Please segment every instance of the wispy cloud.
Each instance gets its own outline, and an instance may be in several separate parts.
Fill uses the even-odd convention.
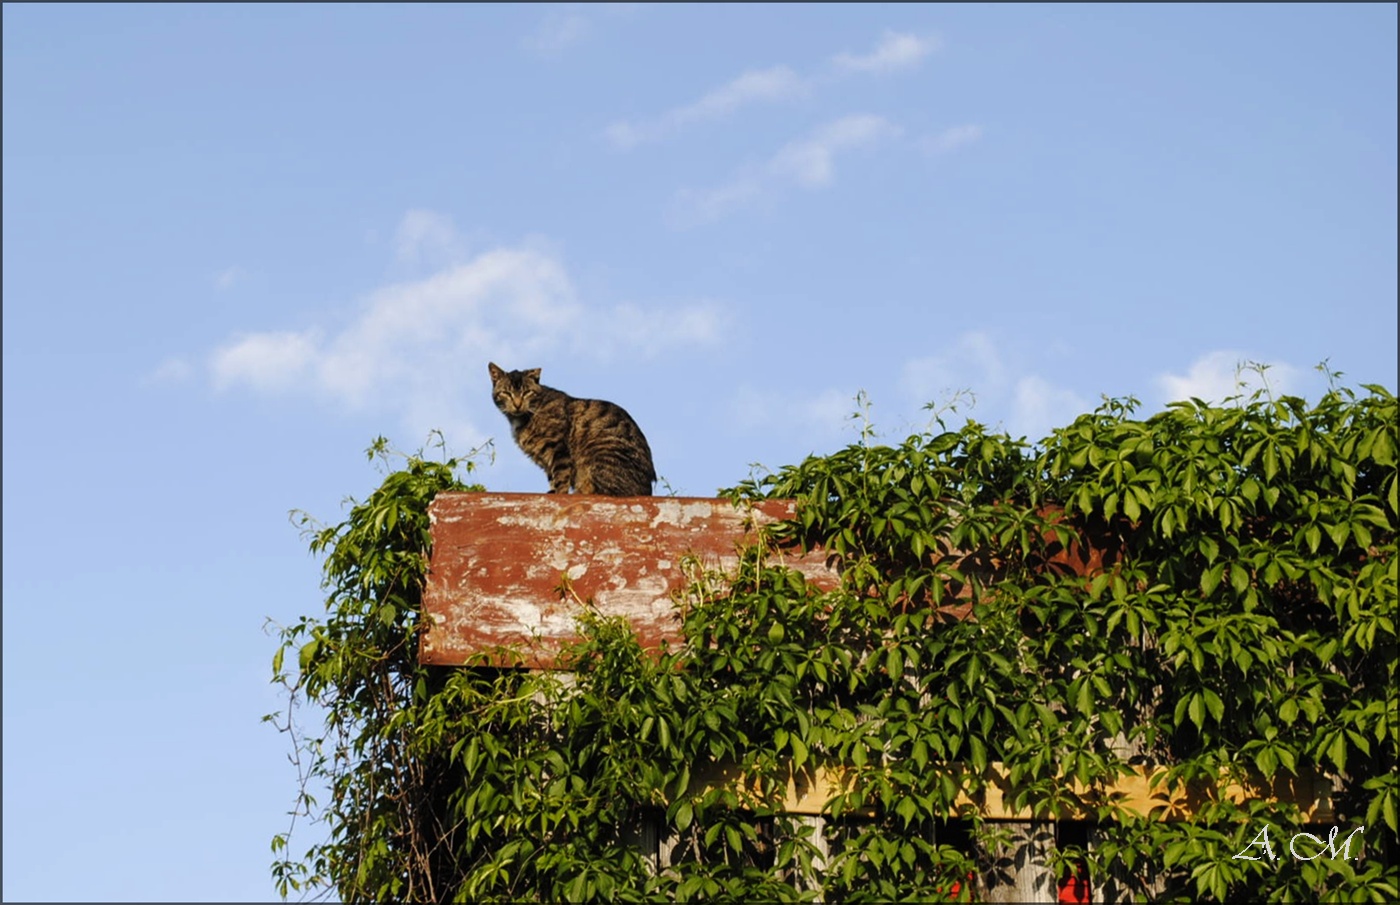
[[[675,193],[669,218],[672,225],[678,227],[692,226],[717,220],[758,200],[764,193],[764,181],[760,172],[747,172],[726,183],[713,188],[703,189],[682,188]]]
[[[1000,428],[1015,436],[1024,436],[1033,441],[1041,439],[1052,429],[1068,422],[1090,408],[1073,390],[1059,386],[1036,374],[1019,372],[1014,357],[1004,355],[997,337],[985,331],[967,331],[955,338],[945,349],[906,361],[901,369],[900,388],[911,401],[943,406],[959,401],[958,410],[964,416],[981,413],[980,421],[989,413],[996,418]],[[969,412],[966,407],[970,401],[977,413]],[[961,398],[963,393],[971,393],[971,399]]]
[[[964,389],[979,394],[1001,391],[1008,383],[1007,369],[991,335],[981,330],[962,333],[947,349],[906,361],[901,370],[900,385],[906,396],[925,402],[943,402]]]
[[[837,155],[859,149],[872,147],[902,134],[900,128],[882,117],[869,114],[857,114],[834,120],[820,126],[804,137],[782,147],[760,167],[747,169],[728,182],[711,189],[682,189],[673,197],[672,225],[688,226],[711,221],[752,203],[783,184],[790,184],[810,191],[826,188],[834,182]]]
[[[861,55],[843,52],[832,57],[833,64],[840,70],[856,72],[884,73],[916,67],[926,56],[939,48],[940,42],[936,37],[902,33],[886,30],[876,48],[868,54]]]
[[[761,428],[766,432],[800,432],[815,439],[831,439],[849,428],[857,405],[855,391],[829,388],[798,396],[786,391],[756,389],[750,385],[743,385],[736,392],[729,406],[736,425],[747,429]]]
[[[724,85],[710,91],[694,102],[670,110],[651,120],[638,122],[616,121],[605,130],[605,135],[615,147],[626,150],[643,143],[659,140],[689,124],[723,118],[748,105],[783,101],[802,96],[808,92],[808,85],[786,66],[775,66],[765,69],[747,71]]]
[[[927,137],[920,142],[920,146],[927,154],[940,154],[945,153],[980,140],[983,134],[982,126],[975,124],[964,124],[949,128],[935,135]]]
[[[194,369],[186,359],[176,357],[168,359],[163,362],[143,378],[141,382],[146,385],[173,383],[180,383],[192,376]]]
[[[989,332],[973,330],[947,338],[945,348],[906,361],[897,368],[900,401],[889,410],[896,413],[896,422],[887,421],[876,404],[873,419],[877,436],[889,436],[885,431],[919,431],[929,428],[938,416],[946,426],[957,428],[964,418],[974,418],[994,429],[1035,442],[1092,408],[1076,391],[1030,371]],[[832,388],[804,393],[742,385],[730,400],[733,423],[741,428],[800,434],[821,442],[860,431],[860,405],[854,392]]]
[[[788,178],[807,189],[826,187],[833,181],[835,154],[870,146],[900,134],[901,129],[880,116],[862,114],[845,117],[825,124],[803,139],[793,142],[780,149],[770,162],[769,171],[775,175]]]
[[[586,15],[576,11],[552,9],[541,20],[535,29],[523,38],[521,44],[528,51],[540,56],[554,56],[586,39],[592,31],[592,22]]]
[[[341,325],[314,325],[301,330],[255,332],[233,337],[210,354],[207,364],[212,384],[222,390],[241,388],[264,394],[299,394],[338,403],[350,410],[396,411],[413,430],[451,426],[465,442],[480,442],[471,414],[490,405],[464,399],[463,387],[475,384],[488,359],[524,365],[549,353],[565,353],[602,362],[622,354],[646,358],[682,349],[704,348],[721,340],[728,319],[721,305],[703,301],[648,306],[625,304],[602,307],[581,302],[564,264],[545,248],[523,244],[492,248],[419,279],[392,284],[372,292]],[[400,225],[400,235],[414,235],[415,225],[446,223],[414,211]],[[438,237],[456,246],[455,230]]]
[[[1289,364],[1268,364],[1261,376],[1252,358],[1246,354],[1232,350],[1216,350],[1200,356],[1190,365],[1185,374],[1163,373],[1154,382],[1163,402],[1183,401],[1194,397],[1216,405],[1229,397],[1241,395],[1248,396],[1256,390],[1267,388],[1274,394],[1297,393],[1307,377],[1305,372]]]
[[[462,257],[467,246],[457,231],[450,217],[431,210],[413,209],[406,213],[401,220],[394,237],[395,258],[398,263],[414,266],[425,264],[438,264]]]
[[[1087,401],[1071,390],[1056,386],[1038,375],[1027,375],[1016,380],[1010,414],[1007,420],[1007,430],[1014,435],[1026,437],[1033,442],[1043,439],[1054,429],[1071,423],[1075,418],[1091,409]]]
[[[232,266],[221,271],[215,275],[213,280],[215,288],[220,291],[225,291],[231,289],[234,285],[245,277],[245,272],[240,268],[236,266]]]
[[[304,333],[290,332],[273,332],[246,334],[216,351],[210,361],[210,372],[215,388],[223,389],[241,382],[256,390],[266,393],[282,391],[304,385],[318,355],[320,343],[315,330]]]
[[[678,348],[712,346],[722,339],[730,322],[727,312],[716,303],[684,303],[676,308],[662,307],[644,308],[635,304],[623,303],[602,311],[579,329],[575,339],[586,346],[590,354],[606,359],[621,355],[638,355],[650,359],[665,351]]]
[[[614,121],[604,131],[605,138],[617,149],[629,150],[645,143],[660,141],[693,124],[722,119],[747,106],[785,102],[809,96],[817,86],[837,81],[854,73],[884,73],[913,68],[939,45],[936,38],[887,30],[874,50],[864,55],[840,53],[831,58],[835,71],[803,77],[785,64],[748,70],[690,103],[678,106],[652,118]]]
[[[649,5],[640,3],[570,3],[549,5],[542,4],[534,8],[546,10],[530,32],[521,39],[520,46],[531,55],[543,58],[556,57],[573,48],[590,40],[610,22],[617,22],[633,18],[647,9]]]

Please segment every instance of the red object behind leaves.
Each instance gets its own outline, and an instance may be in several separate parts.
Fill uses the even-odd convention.
[[[949,889],[949,901],[958,901],[961,888],[962,880],[954,880]],[[971,887],[975,875],[970,871],[965,877]],[[936,887],[936,891],[942,892],[942,887]]]
[[[1072,903],[1072,905],[1088,905],[1090,898],[1086,867],[1083,863],[1078,863],[1073,872],[1063,877],[1059,883],[1057,902],[1062,903]]]

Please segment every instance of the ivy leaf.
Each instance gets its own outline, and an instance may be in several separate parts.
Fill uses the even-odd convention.
[[[1093,711],[1093,701],[1090,684],[1087,680],[1080,679],[1078,693],[1076,697],[1075,705],[1078,712],[1086,716],[1092,715]]]
[[[302,646],[299,652],[299,667],[302,672],[306,672],[309,668],[311,662],[318,652],[320,645],[319,640],[313,639]]]
[[[1190,697],[1187,711],[1190,718],[1199,731],[1204,725],[1205,709],[1203,695],[1199,691]]]
[[[1141,508],[1135,493],[1126,493],[1123,498],[1123,508],[1124,514],[1131,522],[1136,523],[1140,520]]]
[[[1217,693],[1209,689],[1204,689],[1203,694],[1206,707],[1213,719],[1218,723],[1223,720],[1224,712],[1224,703]]]
[[[794,768],[799,769],[807,762],[809,755],[808,747],[800,737],[794,735],[789,738],[793,755],[793,764]]]
[[[1326,752],[1327,756],[1337,767],[1339,771],[1345,771],[1347,751],[1346,736],[1343,731],[1337,730],[1333,735]]]
[[[1222,579],[1224,571],[1224,563],[1219,563],[1214,566],[1203,571],[1200,581],[1200,588],[1203,596],[1209,598],[1219,585]]]
[[[1240,563],[1231,564],[1230,570],[1231,580],[1231,586],[1237,594],[1243,594],[1248,590],[1250,583],[1250,574]]]
[[[986,746],[982,739],[974,735],[968,737],[970,752],[970,762],[974,771],[980,774],[986,770],[988,761]]]
[[[691,803],[687,800],[680,802],[676,808],[672,820],[678,832],[684,832],[690,825],[693,819],[693,808]]]

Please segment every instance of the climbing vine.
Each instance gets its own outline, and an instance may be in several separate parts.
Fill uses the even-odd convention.
[[[735,501],[795,497],[796,517],[769,529],[766,543],[821,547],[840,565],[840,587],[822,590],[751,549],[734,576],[701,576],[677,602],[683,641],[660,654],[643,652],[627,625],[580,608],[581,643],[569,652],[570,674],[485,667],[431,668],[416,663],[431,498],[468,487],[459,476],[472,462],[411,457],[339,526],[310,528],[312,551],[326,556],[327,614],[283,628],[273,673],[313,717],[271,716],[292,737],[303,783],[294,817],[322,820],[328,838],[292,859],[289,833],[274,838],[274,879],[281,894],[328,892],[345,899],[508,901],[810,901],[969,900],[977,892],[968,877],[994,872],[1003,831],[972,809],[996,767],[1010,780],[1009,803],[1050,822],[1088,816],[1089,836],[1059,845],[1056,865],[1153,900],[1393,900],[1400,892],[1400,736],[1397,727],[1397,400],[1382,387],[1335,387],[1316,403],[1263,393],[1214,406],[1191,400],[1139,419],[1133,399],[1111,400],[1033,445],[971,422],[951,431],[942,424],[889,446],[871,437],[725,490]],[[1347,856],[1294,857],[1284,841],[1303,831],[1326,836],[1291,799],[1207,800],[1176,821],[1128,812],[1105,791],[1141,767],[1156,769],[1162,789],[1197,780],[1262,783],[1321,773],[1335,781],[1333,823],[1356,833]],[[791,771],[841,764],[846,778],[818,823],[783,812],[780,796]],[[639,829],[649,825],[672,840],[668,869],[656,870],[640,855]],[[743,771],[746,785],[702,781],[723,766]],[[1275,835],[1270,858],[1258,838],[1265,826]]]

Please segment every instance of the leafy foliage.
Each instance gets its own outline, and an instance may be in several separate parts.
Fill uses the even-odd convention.
[[[312,534],[312,551],[326,553],[329,617],[284,628],[274,670],[294,696],[324,708],[326,734],[297,743],[305,778],[329,784],[329,842],[273,866],[279,889],[330,888],[343,898],[572,901],[968,899],[968,873],[993,869],[998,831],[968,810],[997,761],[1012,780],[1011,801],[1050,821],[1088,812],[1096,827],[1092,846],[1066,846],[1057,857],[1156,900],[1302,899],[1390,901],[1400,894],[1396,609],[1397,403],[1381,386],[1335,388],[1315,404],[1260,394],[1213,407],[1195,399],[1137,420],[1134,400],[1112,400],[1033,446],[975,424],[913,435],[896,447],[861,441],[727,490],[735,500],[796,497],[796,518],[771,529],[771,542],[822,547],[841,564],[841,587],[822,591],[750,549],[736,576],[700,578],[679,603],[683,643],[658,655],[643,653],[627,625],[584,611],[570,674],[473,667],[445,671],[417,665],[418,608],[428,545],[426,505],[436,492],[460,489],[454,461],[435,466],[414,456],[341,525]],[[1197,779],[1281,780],[1317,769],[1335,778],[1337,823],[1366,827],[1361,858],[1236,860],[1264,825],[1284,839],[1306,828],[1295,803],[1209,800],[1183,820],[1148,819],[1125,811],[1103,790],[1142,764],[1159,767],[1168,786]],[[825,764],[847,765],[849,782],[828,804],[825,831],[781,809],[780,793],[790,774]],[[668,870],[651,871],[635,833],[650,820],[670,838]],[[747,787],[697,781],[724,766],[742,769]],[[297,813],[317,809],[304,790]]]

